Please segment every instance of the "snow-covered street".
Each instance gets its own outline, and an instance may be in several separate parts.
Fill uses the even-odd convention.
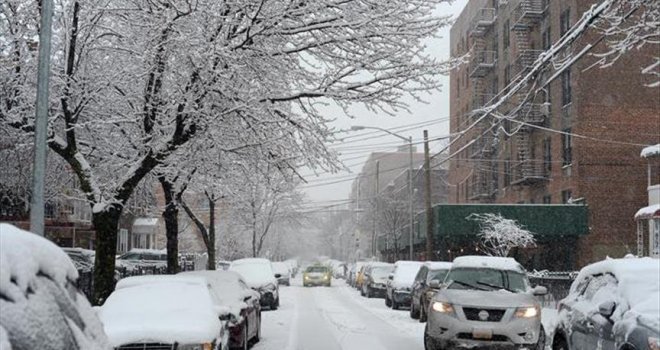
[[[383,299],[368,299],[360,297],[357,291],[347,286],[343,280],[334,280],[332,287],[302,288],[301,279],[292,280],[292,287],[281,287],[281,307],[276,311],[263,311],[262,338],[260,343],[254,346],[254,350],[367,350],[375,349],[398,350],[402,349],[423,350],[423,334],[424,324],[410,318],[407,310],[394,311],[385,307]]]

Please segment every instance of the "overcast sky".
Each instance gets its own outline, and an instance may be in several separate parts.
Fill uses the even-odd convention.
[[[358,107],[352,112],[357,118],[352,119],[335,110],[328,111],[336,120],[333,125],[339,129],[349,129],[352,125],[375,126],[388,129],[406,125],[424,123],[435,123],[411,130],[401,132],[402,136],[412,136],[415,141],[423,138],[423,129],[428,129],[430,138],[449,134],[449,80],[448,76],[443,78],[443,88],[439,91],[433,92],[425,97],[428,103],[422,103],[412,100],[408,102],[411,113],[403,111],[394,117],[382,114],[378,115]],[[352,178],[359,173],[365,160],[372,151],[383,152],[393,151],[404,142],[395,137],[379,133],[370,133],[367,137],[384,135],[384,136],[361,141],[352,140],[346,144],[337,143],[330,146],[339,150],[343,153],[340,157],[351,170],[332,174],[323,174],[319,176],[305,176],[310,183],[303,187],[311,206],[320,206],[331,204],[335,201],[347,199],[350,193]],[[440,31],[440,38],[431,40],[427,44],[427,52],[441,60],[449,58],[449,26]],[[469,0],[456,0],[451,5],[443,4],[438,7],[435,14],[457,16]],[[440,150],[442,146],[439,142],[432,142],[431,147],[431,152]],[[365,134],[371,131],[365,130],[354,134]],[[303,175],[308,175],[310,171],[302,170]],[[447,121],[436,121],[445,117]],[[418,151],[424,150],[419,144]]]

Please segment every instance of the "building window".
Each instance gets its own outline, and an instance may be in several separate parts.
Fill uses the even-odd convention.
[[[570,203],[569,202],[572,198],[572,191],[570,190],[565,190],[561,192],[562,196],[562,203],[566,204]]]
[[[572,143],[571,128],[563,129],[564,133],[562,136],[562,149],[563,165],[566,166],[572,164]]]
[[[543,204],[550,204],[552,203],[552,199],[551,195],[544,195],[543,198]]]
[[[548,177],[550,175],[552,168],[552,158],[551,139],[552,138],[548,137],[544,139],[543,144],[544,171],[548,174]]]
[[[652,229],[653,229],[650,241],[650,250],[649,255],[654,258],[660,258],[660,219],[652,219]]]
[[[118,252],[123,253],[128,251],[128,230],[126,229],[120,229],[119,232],[118,247],[117,245]]]
[[[508,19],[504,22],[503,27],[503,48],[505,49],[509,47],[510,41],[510,28],[509,21]]]
[[[562,102],[564,106],[569,105],[572,101],[571,78],[571,72],[570,68],[568,68],[563,72],[561,73],[562,95]]]
[[[570,28],[570,8],[568,8],[562,12],[560,16],[560,35],[563,36]]]
[[[549,50],[552,45],[551,32],[551,27],[547,26],[543,32],[542,35],[542,40],[543,50]]]

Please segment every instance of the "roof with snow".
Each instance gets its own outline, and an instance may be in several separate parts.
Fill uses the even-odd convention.
[[[641,157],[646,158],[660,156],[660,144],[656,144],[656,145],[645,147],[641,152]]]
[[[487,268],[520,272],[524,272],[523,267],[515,259],[503,257],[483,256],[462,256],[454,259],[452,266],[452,268]]]
[[[660,218],[660,204],[654,204],[656,205],[652,205],[645,207],[644,207],[638,210],[634,218],[637,220],[642,220],[654,218]]]
[[[429,270],[440,270],[449,269],[454,265],[450,262],[440,262],[432,261],[428,261],[423,264],[428,267]]]

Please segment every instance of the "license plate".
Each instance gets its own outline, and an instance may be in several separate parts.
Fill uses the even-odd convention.
[[[492,339],[493,333],[492,335],[492,330],[488,329],[474,329],[472,333],[474,339],[486,339],[484,340]]]

